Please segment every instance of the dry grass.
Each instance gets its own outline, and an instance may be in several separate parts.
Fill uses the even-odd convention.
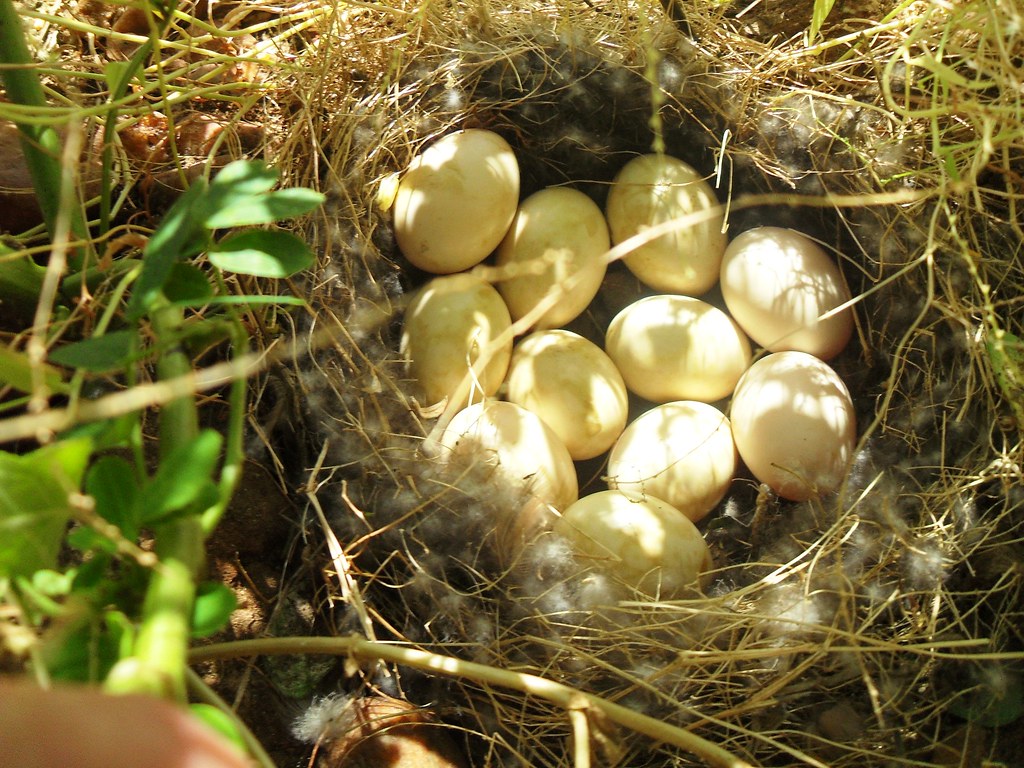
[[[326,247],[317,324],[336,323],[344,338],[315,375],[302,376],[314,404],[329,411],[326,460],[315,476],[317,502],[326,508],[346,554],[347,588],[360,590],[375,636],[507,669],[539,673],[699,733],[750,762],[778,765],[944,765],[967,712],[978,721],[1001,675],[1012,682],[1020,665],[1021,543],[1019,381],[1020,236],[1016,213],[1020,115],[1012,64],[1022,45],[1011,7],[975,2],[954,10],[922,2],[840,17],[810,46],[797,19],[790,30],[770,28],[773,11],[753,5],[742,14],[711,6],[686,10],[692,39],[667,22],[657,6],[640,3],[534,3],[517,10],[482,2],[449,7],[339,12],[334,36],[322,39],[301,142],[323,148],[311,165],[297,152],[297,179],[320,182],[337,204],[313,236]],[[533,185],[573,180],[598,191],[627,153],[651,147],[651,94],[643,76],[659,81],[660,129],[669,149],[717,177],[733,223],[741,227],[779,213],[840,252],[858,293],[859,343],[837,364],[849,377],[862,417],[861,452],[844,492],[811,505],[779,505],[739,488],[709,535],[721,552],[719,576],[707,598],[670,603],[628,602],[613,618],[595,619],[575,582],[498,568],[479,518],[509,502],[469,469],[452,479],[414,453],[430,423],[411,414],[391,336],[405,290],[415,284],[390,242],[375,192],[428,141],[454,128],[486,125],[512,138]],[[564,710],[468,680],[440,698],[455,723],[480,733],[474,743],[479,764],[579,765],[569,747],[574,720]],[[622,727],[590,730],[594,761],[631,765],[691,765],[683,753],[630,736]],[[443,526],[453,521],[481,537],[471,546],[448,546]],[[331,399],[320,401],[317,377],[333,381]],[[999,756],[998,736],[974,723],[965,727],[984,733]]]

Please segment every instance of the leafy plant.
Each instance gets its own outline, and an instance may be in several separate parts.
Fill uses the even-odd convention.
[[[240,476],[247,382],[237,378],[225,393],[229,414],[224,432],[200,427],[195,394],[186,393],[164,402],[159,410],[155,460],[144,441],[144,414],[139,411],[78,426],[29,453],[0,452],[0,589],[25,624],[41,632],[42,643],[26,643],[36,675],[100,683],[109,691],[154,693],[185,701],[188,643],[221,629],[234,607],[234,598],[223,584],[201,581],[204,543],[221,518]],[[23,351],[0,350],[0,382],[29,394],[42,386],[67,397],[72,406],[84,398],[85,384],[100,373],[130,386],[138,379],[140,366],[150,366],[162,381],[180,381],[194,371],[190,348],[216,345],[233,359],[248,353],[249,340],[240,314],[258,304],[299,304],[302,300],[288,295],[238,295],[229,290],[226,273],[283,279],[309,266],[315,256],[302,240],[289,232],[264,226],[309,212],[321,204],[322,195],[307,189],[277,189],[279,174],[259,161],[238,161],[227,166],[209,182],[199,179],[175,203],[142,248],[141,260],[126,260],[128,266],[90,336],[55,347],[42,367]],[[153,539],[151,550],[138,546],[143,532]]]

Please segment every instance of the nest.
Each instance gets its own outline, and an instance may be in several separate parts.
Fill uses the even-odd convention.
[[[1015,759],[1021,710],[1024,523],[1021,350],[1024,276],[1018,206],[1024,169],[1017,67],[1024,50],[1019,16],[1008,3],[974,0],[959,7],[839,3],[818,42],[804,41],[812,4],[773,7],[587,0],[506,4],[482,0],[473,3],[340,5],[293,84],[301,108],[282,152],[292,182],[317,186],[330,202],[307,232],[324,257],[304,288],[312,309],[297,321],[295,361],[279,374],[291,383],[301,421],[272,440],[277,453],[294,456],[295,481],[308,490],[308,535],[319,541],[329,593],[319,607],[335,635],[354,633],[497,669],[539,675],[702,737],[750,763],[780,766],[944,765]],[[586,572],[553,537],[510,566],[502,562],[493,521],[516,505],[523,489],[477,465],[439,466],[420,450],[434,423],[411,397],[396,343],[406,296],[426,278],[401,259],[377,191],[433,138],[467,127],[490,127],[511,142],[522,164],[524,192],[568,182],[603,202],[608,181],[629,157],[659,145],[713,179],[733,233],[761,223],[795,227],[835,250],[856,298],[856,338],[834,365],[847,381],[857,407],[860,438],[855,462],[840,491],[807,503],[779,502],[742,477],[703,527],[718,565],[705,596],[666,602],[615,596],[614,575]],[[583,719],[543,698],[462,676],[382,664],[363,666],[330,683],[352,692],[369,687],[434,708],[476,766],[697,765],[696,757],[590,712]],[[612,309],[597,302],[588,316],[599,325]],[[632,291],[624,270],[609,272]]]

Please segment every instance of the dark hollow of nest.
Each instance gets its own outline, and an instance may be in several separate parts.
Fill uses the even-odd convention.
[[[765,649],[765,661],[679,665],[670,614],[649,628],[600,623],[589,612],[602,595],[590,592],[571,559],[543,549],[506,574],[496,560],[490,522],[522,489],[497,485],[481,468],[465,467],[459,479],[416,453],[426,423],[409,407],[397,353],[403,297],[427,278],[402,261],[384,215],[373,206],[371,182],[381,168],[370,152],[390,138],[382,128],[396,114],[419,116],[396,140],[393,169],[399,170],[419,141],[450,129],[482,126],[498,131],[514,146],[522,167],[524,195],[548,185],[574,182],[603,206],[607,184],[630,155],[651,151],[650,88],[636,69],[548,41],[495,60],[470,43],[458,55],[426,56],[403,74],[412,95],[389,103],[366,100],[337,164],[331,224],[316,234],[330,253],[310,286],[315,307],[300,346],[328,328],[332,341],[297,361],[288,375],[302,419],[278,428],[275,437],[300,487],[319,465],[318,497],[342,546],[363,541],[349,553],[364,601],[383,619],[377,636],[496,666],[531,669],[677,724],[693,722],[693,711],[726,712],[765,685],[780,684],[774,701],[729,719],[753,733],[705,722],[700,733],[763,765],[792,765],[780,743],[836,765],[883,765],[889,757],[928,759],[931,744],[964,722],[933,705],[947,696],[950,671],[971,677],[971,665],[891,652],[863,656],[861,672],[849,675],[850,654],[801,652],[773,659],[764,621],[741,619],[744,607],[756,613],[782,598],[768,590],[750,593],[752,601],[723,608],[731,590],[750,586],[829,534],[855,511],[857,534],[826,546],[816,569],[788,574],[782,582],[821,596],[824,630],[843,625],[881,642],[915,641],[914,622],[927,621],[944,636],[1002,637],[1000,650],[1020,650],[1020,637],[1006,636],[1001,597],[986,594],[998,574],[978,561],[1006,553],[1022,521],[1022,493],[991,476],[955,493],[999,435],[993,401],[978,389],[970,325],[928,294],[923,266],[896,277],[925,247],[928,202],[914,208],[775,204],[738,208],[730,214],[730,236],[760,223],[794,227],[836,248],[854,295],[867,294],[857,307],[859,334],[834,364],[853,393],[861,429],[875,425],[858,456],[844,493],[815,503],[757,506],[755,483],[740,480],[704,525],[721,569],[708,594],[720,608],[704,625],[705,650],[746,642]],[[665,149],[713,179],[718,170],[721,135],[733,135],[719,191],[722,201],[769,192],[808,195],[874,191],[865,167],[871,146],[891,145],[873,114],[805,96],[787,97],[774,109],[745,115],[739,84],[690,58],[665,55],[657,74],[669,98],[663,112]],[[478,764],[519,765],[518,749],[532,765],[566,765],[567,720],[541,703],[469,683],[405,670],[378,672],[370,682],[381,690],[435,707],[443,719],[467,729],[459,737]],[[692,765],[691,758],[619,732],[629,766]],[[942,286],[969,294],[972,284],[958,253],[938,242],[933,268]],[[322,673],[318,693],[360,689],[368,681],[335,668]],[[362,632],[359,615],[336,604],[324,632]],[[978,219],[977,229],[993,250],[1012,239],[993,219]],[[854,731],[837,735],[822,718],[839,707],[853,711]],[[863,680],[868,677],[887,680],[881,720]],[[600,327],[619,306],[597,300],[588,320]],[[820,628],[778,639],[778,644],[826,641]],[[913,555],[934,550],[945,565],[929,571]],[[659,670],[645,689],[620,673]],[[642,289],[617,265],[609,275],[640,295]],[[366,321],[369,307],[390,307],[384,322]],[[989,525],[985,548],[966,532]],[[887,163],[911,162],[890,146]],[[923,618],[939,594],[942,602],[937,617]],[[878,602],[881,589],[896,590],[899,598]],[[797,662],[812,658],[804,674],[792,675]],[[601,468],[581,468],[581,485]],[[957,547],[968,554],[952,562],[948,553]],[[929,525],[943,513],[943,529]]]

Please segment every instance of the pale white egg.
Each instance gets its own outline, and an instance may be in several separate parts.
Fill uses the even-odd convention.
[[[850,300],[851,296],[838,265],[824,250],[808,237],[791,229],[765,226],[745,231],[732,240],[726,249],[721,268],[721,290],[729,312],[753,340],[770,352],[789,350],[803,351],[827,360],[838,354],[848,343],[853,331],[853,313],[850,307],[835,311]]]
[[[738,384],[731,403],[730,418],[734,437],[740,456],[757,479],[770,487],[783,498],[798,501],[806,500],[838,488],[846,475],[853,454],[856,435],[855,412],[849,392],[841,378],[829,365],[812,355],[797,351],[785,351],[767,355],[751,366]]]
[[[548,330],[532,333],[517,344],[513,351],[507,379],[507,400],[519,404],[538,415],[562,439],[574,460],[589,459],[607,451],[619,436],[626,423],[628,408],[627,391],[621,375],[615,365],[600,347],[578,334],[565,330]]]
[[[551,304],[531,327],[543,329],[565,325],[583,312],[597,293],[606,271],[604,256],[610,246],[607,224],[599,207],[584,193],[568,187],[550,187],[536,192],[521,203],[509,230],[496,252],[496,264],[517,276],[500,280],[497,287],[505,299],[514,322],[524,317],[544,301]]]
[[[606,211],[612,242],[617,244],[652,227],[693,214],[703,215],[700,219],[659,236],[636,249],[622,260],[642,282],[659,291],[699,295],[709,290],[718,280],[721,260],[726,244],[722,213],[717,210],[718,201],[710,185],[691,167],[679,159],[664,154],[649,154],[634,158],[623,167],[613,181],[607,198]]]
[[[493,252],[507,232],[518,205],[520,178],[518,163],[510,145],[499,135],[488,130],[470,129],[450,134],[436,141],[415,157],[400,181],[393,205],[393,226],[398,245],[405,257],[416,267],[437,274],[447,274],[461,271],[476,265]]]
[[[751,349],[746,336],[725,312],[700,299],[672,294],[662,294],[641,299],[626,307],[612,320],[606,334],[605,349],[622,374],[628,389],[651,402],[666,402],[676,400],[695,400],[713,402],[729,395],[751,360]]]
[[[698,588],[712,565],[710,551],[701,533],[689,519],[668,503],[653,496],[617,490],[610,490],[587,495],[566,509],[554,524],[555,532],[567,538],[584,564],[606,570],[636,589],[656,598],[673,599]]]
[[[473,396],[477,400],[496,393],[506,374],[512,350],[511,319],[500,295],[492,285],[470,273],[435,277],[418,290],[405,312],[400,350],[407,361],[408,373],[418,386],[425,406],[449,399],[464,404]]]
[[[515,403],[495,400],[486,400],[469,406],[455,414],[441,436],[442,455],[450,459],[457,455],[474,462],[485,462],[511,481],[523,483],[536,500],[557,510],[563,510],[578,499],[578,483],[574,465],[565,446],[554,432],[537,415]]]
[[[627,426],[610,452],[607,469],[607,481],[610,487],[645,495],[650,494],[669,503],[694,522],[700,521],[722,500],[736,472],[737,453],[728,419],[715,407],[702,402],[679,401],[659,405],[643,413]]]

